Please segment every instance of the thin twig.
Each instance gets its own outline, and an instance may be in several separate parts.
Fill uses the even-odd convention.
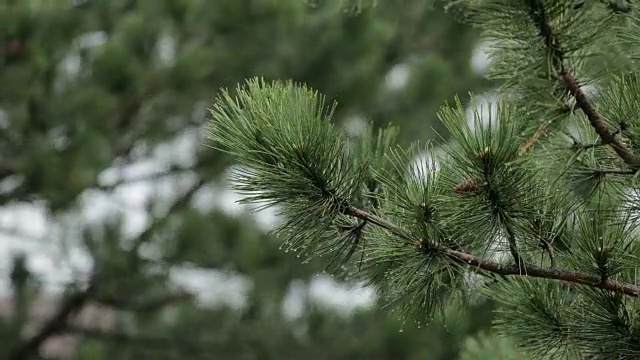
[[[597,172],[598,174],[605,175],[631,175],[635,174],[638,170],[639,169],[630,169],[626,170],[614,169],[598,169],[593,171]]]
[[[178,167],[172,167],[168,169],[163,171],[150,173],[128,178],[122,178],[108,184],[100,184],[95,187],[101,190],[107,191],[112,190],[116,188],[121,186],[134,184],[139,182],[154,181],[164,178],[176,175],[198,171],[195,167],[182,168]]]
[[[533,144],[545,133],[548,127],[551,123],[547,121],[548,122],[546,122],[539,126],[535,133],[530,137],[523,143],[521,144],[520,149],[520,155],[521,155],[525,154],[528,150],[532,148]]]
[[[507,238],[509,245],[510,252],[514,260],[515,265],[521,270],[520,273],[524,273],[524,261],[519,252],[518,249],[515,235],[511,227],[508,225],[505,226],[507,234]]]
[[[368,221],[389,231],[395,235],[414,244],[431,249],[435,252],[443,254],[450,259],[459,263],[465,263],[474,268],[503,276],[514,275],[528,276],[536,278],[543,278],[594,287],[634,297],[640,297],[640,286],[609,279],[602,281],[601,276],[560,268],[549,268],[531,264],[525,264],[523,273],[522,267],[515,264],[506,265],[501,263],[485,259],[475,255],[461,251],[450,249],[412,236],[401,228],[386,220],[355,207],[348,207],[346,214]]]
[[[585,93],[580,87],[578,82],[574,75],[570,73],[566,66],[562,66],[560,76],[564,84],[575,99],[577,107],[580,108],[587,117],[591,125],[601,139],[603,144],[608,144],[626,164],[635,167],[640,166],[640,158],[635,154],[617,137],[610,130],[604,121],[602,117],[588,99]]]
[[[556,263],[554,250],[551,244],[547,241],[543,239],[541,239],[543,250],[547,252],[550,260],[551,265],[551,269],[556,267]]]
[[[602,117],[597,111],[584,92],[581,88],[579,82],[569,68],[565,63],[566,55],[562,49],[547,17],[546,10],[543,2],[539,0],[529,0],[529,16],[537,28],[540,36],[543,40],[551,56],[553,68],[557,73],[564,86],[576,101],[576,107],[580,108],[587,117],[591,126],[599,136],[603,144],[608,144],[627,165],[635,167],[640,166],[640,158],[631,151],[608,127]]]

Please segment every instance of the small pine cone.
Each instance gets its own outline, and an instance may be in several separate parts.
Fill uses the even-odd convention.
[[[478,183],[474,180],[472,179],[468,179],[458,184],[453,187],[453,190],[455,193],[462,194],[476,191],[479,187]]]

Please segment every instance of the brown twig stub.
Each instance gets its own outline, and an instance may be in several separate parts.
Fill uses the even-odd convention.
[[[546,122],[539,126],[535,133],[521,144],[520,149],[520,155],[521,155],[525,154],[528,150],[532,148],[534,143],[544,134],[550,122]]]

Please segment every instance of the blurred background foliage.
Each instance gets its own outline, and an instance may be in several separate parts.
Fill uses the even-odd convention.
[[[0,309],[0,348],[12,359],[257,359],[452,359],[491,358],[485,341],[498,342],[484,333],[491,321],[491,303],[477,302],[467,311],[454,310],[423,328],[401,322],[375,302],[375,292],[359,289],[368,306],[350,307],[347,299],[336,309],[316,299],[313,289],[325,283],[322,297],[338,301],[351,285],[322,274],[323,264],[307,263],[281,250],[268,233],[270,217],[228,205],[237,198],[225,191],[225,176],[233,164],[225,156],[205,146],[203,130],[209,107],[221,88],[233,88],[250,76],[302,81],[339,104],[335,118],[355,137],[368,121],[375,126],[400,125],[401,142],[436,139],[435,130],[446,136],[435,115],[437,109],[456,94],[481,93],[493,87],[471,64],[479,43],[476,33],[442,11],[441,1],[407,0],[385,1],[353,11],[341,2],[289,0],[0,0],[0,201],[4,217],[26,207],[32,211],[14,226],[2,226],[3,305]],[[244,284],[243,289],[228,290],[230,282]],[[51,259],[48,266],[36,266],[41,258]]]

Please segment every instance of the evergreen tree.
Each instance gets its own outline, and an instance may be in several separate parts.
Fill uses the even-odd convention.
[[[328,312],[309,300],[302,318],[289,320],[279,313],[290,285],[295,279],[307,283],[326,266],[322,260],[302,265],[295,256],[278,250],[278,244],[248,216],[236,217],[211,206],[197,206],[195,199],[226,185],[221,177],[235,159],[201,146],[207,106],[221,87],[229,87],[249,77],[290,78],[310,85],[344,104],[336,110],[335,119],[352,127],[353,151],[363,151],[372,139],[370,130],[359,132],[357,118],[371,119],[374,129],[391,119],[404,127],[396,138],[401,142],[432,136],[426,123],[447,131],[435,120],[435,109],[456,93],[485,89],[490,83],[470,70],[469,60],[478,35],[431,6],[429,2],[413,0],[374,4],[362,0],[346,4],[331,1],[239,0],[78,0],[72,1],[0,0],[0,204],[6,208],[25,203],[40,204],[52,225],[38,246],[68,255],[79,252],[89,254],[91,266],[65,279],[62,295],[53,312],[32,327],[40,296],[47,295],[46,277],[31,270],[28,256],[17,256],[6,274],[12,286],[12,313],[0,321],[0,354],[14,360],[46,358],[43,350],[50,341],[66,334],[80,337],[76,359],[203,358],[388,358],[450,359],[457,356],[466,337],[486,328],[492,303],[478,302],[465,317],[448,308],[448,319],[417,330],[378,310],[361,310],[350,320]],[[172,271],[186,267],[224,271],[248,277],[254,285],[242,310],[206,307],[172,282]],[[158,193],[141,211],[148,221],[143,230],[127,234],[129,212],[121,211],[104,221],[85,221],[83,211],[93,206],[95,195],[115,197],[132,184],[151,181]],[[385,76],[397,68],[411,72],[403,88],[388,87]],[[83,324],[84,313],[97,307],[114,316],[104,323]],[[158,167],[139,176],[125,174],[132,168],[157,159],[156,153],[168,153]],[[186,139],[195,150],[179,155],[176,139]],[[20,246],[29,240],[20,235]]]
[[[478,27],[492,43],[489,78],[501,82],[500,99],[487,115],[475,110],[470,124],[460,99],[441,108],[437,116],[451,137],[444,144],[416,143],[408,149],[394,143],[395,129],[371,130],[361,141],[346,137],[342,126],[333,122],[337,107],[310,86],[296,81],[251,79],[232,92],[223,92],[213,105],[208,134],[214,145],[230,154],[245,166],[231,176],[237,189],[247,195],[246,201],[276,206],[284,221],[275,231],[286,247],[306,257],[340,259],[339,271],[374,284],[401,313],[425,321],[449,304],[484,297],[497,301],[495,329],[502,337],[512,339],[526,358],[637,359],[640,355],[638,257],[637,175],[640,165],[636,134],[640,90],[637,75],[640,6],[630,1],[503,0],[461,0],[445,5],[456,17]],[[465,357],[481,357],[488,341],[506,358],[515,356],[508,344],[487,335],[466,343]],[[426,151],[430,155],[418,169],[406,166],[415,155]]]

